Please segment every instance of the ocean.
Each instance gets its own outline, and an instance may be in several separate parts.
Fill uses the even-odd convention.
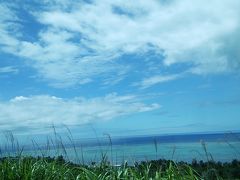
[[[177,161],[191,162],[193,159],[206,161],[211,160],[224,162],[228,162],[240,158],[240,133],[231,133],[227,134],[223,133],[217,133],[213,134],[202,134],[180,135],[170,135],[142,136],[118,138],[114,138],[108,137],[96,139],[92,139],[82,143],[81,147],[79,148],[80,142],[76,142],[76,149],[69,146],[66,149],[68,160],[79,163],[88,163],[101,161],[102,157],[107,157],[109,161],[114,164],[120,164],[126,161],[130,164],[137,162],[158,159],[167,159]]]
[[[127,161],[129,165],[136,162],[160,159],[167,159],[169,160],[191,162],[193,159],[207,161],[211,160],[224,162],[228,162],[234,159],[240,159],[240,133],[207,133],[205,134],[170,135],[139,136],[131,137],[116,137],[106,136],[97,138],[79,139],[74,139],[74,146],[70,143],[64,142],[47,150],[45,145],[41,147],[42,151],[36,150],[32,150],[24,151],[23,155],[31,155],[36,156],[44,154],[44,156],[56,156],[63,155],[65,159],[77,163],[89,164],[95,162],[97,163],[101,161],[104,156],[110,163],[117,165],[121,164]]]

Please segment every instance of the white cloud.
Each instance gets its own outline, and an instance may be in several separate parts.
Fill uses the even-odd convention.
[[[14,11],[6,4],[0,3],[0,51],[4,51],[8,52],[13,53],[17,47],[19,42],[18,39],[16,39],[15,35],[18,33],[16,33],[18,30],[18,24],[19,20]]]
[[[14,73],[15,74],[19,72],[17,68],[10,66],[6,66],[4,67],[0,67],[0,74],[3,73],[3,74],[8,73]]]
[[[176,74],[172,74],[174,75],[158,75],[143,79],[142,82],[141,81],[138,85],[142,88],[144,89],[157,84],[166,82],[170,81],[175,80],[181,77],[183,75]]]
[[[240,17],[238,7],[240,7],[240,1],[236,0],[214,0],[210,1],[200,0],[193,1],[187,0],[160,1],[152,0],[147,1],[141,0],[136,3],[135,1],[105,0],[94,1],[91,3],[66,1],[62,0],[58,3],[55,1],[44,1],[48,6],[43,10],[35,10],[34,16],[42,26],[38,35],[38,40],[34,42],[23,41],[9,33],[9,29],[3,25],[11,17],[15,15],[2,5],[2,8],[8,15],[1,17],[2,21],[0,21],[1,26],[0,41],[4,40],[3,50],[28,59],[31,63],[33,67],[37,69],[41,77],[51,81],[56,86],[68,86],[90,82],[97,76],[115,73],[124,69],[124,65],[119,65],[115,59],[123,54],[132,53],[138,53],[147,49],[149,44],[154,46],[156,51],[164,52],[164,65],[170,67],[174,64],[179,63],[185,63],[192,66],[188,71],[195,74],[205,74],[229,72],[239,67],[239,55],[232,59],[232,54],[237,54],[239,45],[237,41],[229,40],[239,38],[239,21]],[[125,77],[126,73],[130,73],[132,67],[121,76]]]
[[[160,107],[158,104],[145,104],[140,102],[137,97],[130,95],[123,96],[119,96],[115,94],[110,94],[103,97],[99,97],[88,99],[82,98],[80,97],[72,99],[64,99],[52,96],[45,95],[39,96],[24,97],[22,96],[16,97],[6,102],[0,102],[0,130],[14,130],[15,128],[24,127],[28,129],[35,128],[40,128],[48,126],[52,124],[59,125],[65,124],[66,125],[76,125],[88,123],[94,121],[100,121],[113,119],[122,116],[137,113],[155,110]]]

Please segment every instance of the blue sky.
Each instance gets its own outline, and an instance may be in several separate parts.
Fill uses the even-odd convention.
[[[16,134],[24,136],[48,133],[52,124],[59,128],[66,124],[74,134],[81,136],[91,136],[93,127],[100,134],[107,132],[114,136],[123,136],[145,134],[162,134],[208,132],[231,131],[238,131],[240,126],[240,47],[239,43],[240,37],[240,1],[236,0],[209,1],[201,0],[192,1],[188,0],[144,0],[134,1],[114,0],[82,1],[60,0],[42,0],[9,1],[1,0],[0,5],[0,131],[10,130]]]

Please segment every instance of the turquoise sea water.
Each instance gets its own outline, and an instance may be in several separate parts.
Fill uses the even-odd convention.
[[[73,148],[67,148],[67,152],[69,160],[76,162],[83,161],[81,156],[83,155],[85,163],[96,162],[100,161],[103,154],[107,155],[109,161],[115,164],[120,164],[125,161],[132,163],[138,161],[158,159],[169,159],[177,161],[182,161],[191,162],[193,159],[207,161],[208,159],[212,160],[225,162],[240,158],[240,153],[238,149],[240,149],[240,142],[206,142],[207,156],[201,143],[200,142],[196,143],[157,143],[157,151],[154,143],[120,145],[106,146],[95,146],[79,148],[76,148],[78,155],[79,159],[76,159],[76,154]]]
[[[41,148],[29,149],[23,152],[23,155],[31,155],[36,156],[40,155],[56,157],[56,156],[63,155],[68,160],[77,163],[83,163],[88,164],[94,162],[100,162],[103,157],[107,157],[107,160],[113,164],[120,164],[126,161],[131,165],[135,162],[158,159],[167,159],[177,161],[182,161],[191,162],[193,159],[206,161],[211,160],[226,162],[232,161],[234,159],[240,159],[240,133],[223,134],[219,133],[220,134],[202,134],[180,135],[170,135],[148,136],[125,137],[115,138],[106,137],[81,140],[74,139],[75,148],[66,142],[62,142],[62,145],[56,145],[49,148]]]

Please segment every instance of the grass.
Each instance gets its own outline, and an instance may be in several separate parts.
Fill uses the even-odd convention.
[[[93,163],[92,165],[80,165],[65,161],[61,155],[55,158],[47,157],[6,157],[0,159],[0,179],[7,180],[49,180],[58,179],[63,180],[67,179],[82,180],[86,179],[90,180],[101,179],[107,179],[111,180],[118,179],[142,179],[146,180],[150,179],[155,180],[161,179],[166,180],[183,180],[218,179],[240,179],[240,161],[235,160],[230,163],[224,163],[226,164],[211,162],[212,163],[194,162],[191,164],[180,162],[179,164],[169,160],[157,160],[146,162],[137,163],[131,166],[125,163],[120,166],[112,166],[105,158],[98,164]]]
[[[108,162],[103,160],[100,164],[96,165],[96,164],[89,166],[72,164],[74,163],[65,162],[63,158],[60,156],[57,158],[44,158],[40,157],[36,158],[30,157],[24,157],[12,158],[10,157],[1,159],[0,166],[0,178],[5,180],[15,180],[42,179],[42,180],[49,179],[87,179],[91,180],[100,179],[200,179],[200,176],[189,166],[178,166],[172,162],[169,163],[164,171],[159,167],[151,167],[154,165],[151,163],[146,163],[138,164],[134,166],[128,166],[126,163],[118,167],[112,166]],[[154,170],[157,168],[159,170]]]
[[[46,145],[44,148],[39,146],[36,141],[32,141],[35,150],[40,152],[41,156],[27,156],[23,155],[24,147],[21,147],[13,134],[9,132],[5,134],[6,140],[7,140],[4,148],[0,148],[0,174],[0,180],[54,180],[52,179],[61,180],[84,180],[107,179],[111,180],[118,179],[146,180],[150,179],[155,180],[161,179],[166,180],[194,180],[207,179],[211,180],[215,179],[219,180],[226,179],[240,179],[240,161],[234,160],[229,163],[214,162],[211,154],[207,152],[206,144],[202,141],[202,144],[207,160],[206,162],[193,160],[191,164],[184,162],[175,162],[171,160],[163,160],[165,159],[138,162],[135,162],[132,166],[125,162],[117,166],[113,165],[112,148],[112,142],[110,134],[104,134],[109,140],[109,144],[111,148],[110,160],[102,150],[102,159],[98,163],[93,162],[87,165],[84,162],[84,157],[83,153],[79,156],[70,130],[68,128],[68,133],[67,138],[76,153],[76,158],[78,159],[77,164],[69,161],[63,140],[56,131],[55,127],[53,127],[54,133],[53,138],[48,137]],[[48,151],[55,149],[56,153],[56,157],[46,156]],[[156,159],[157,159],[158,149],[156,140],[154,140],[154,145],[156,153]],[[7,154],[2,152],[8,152]]]

